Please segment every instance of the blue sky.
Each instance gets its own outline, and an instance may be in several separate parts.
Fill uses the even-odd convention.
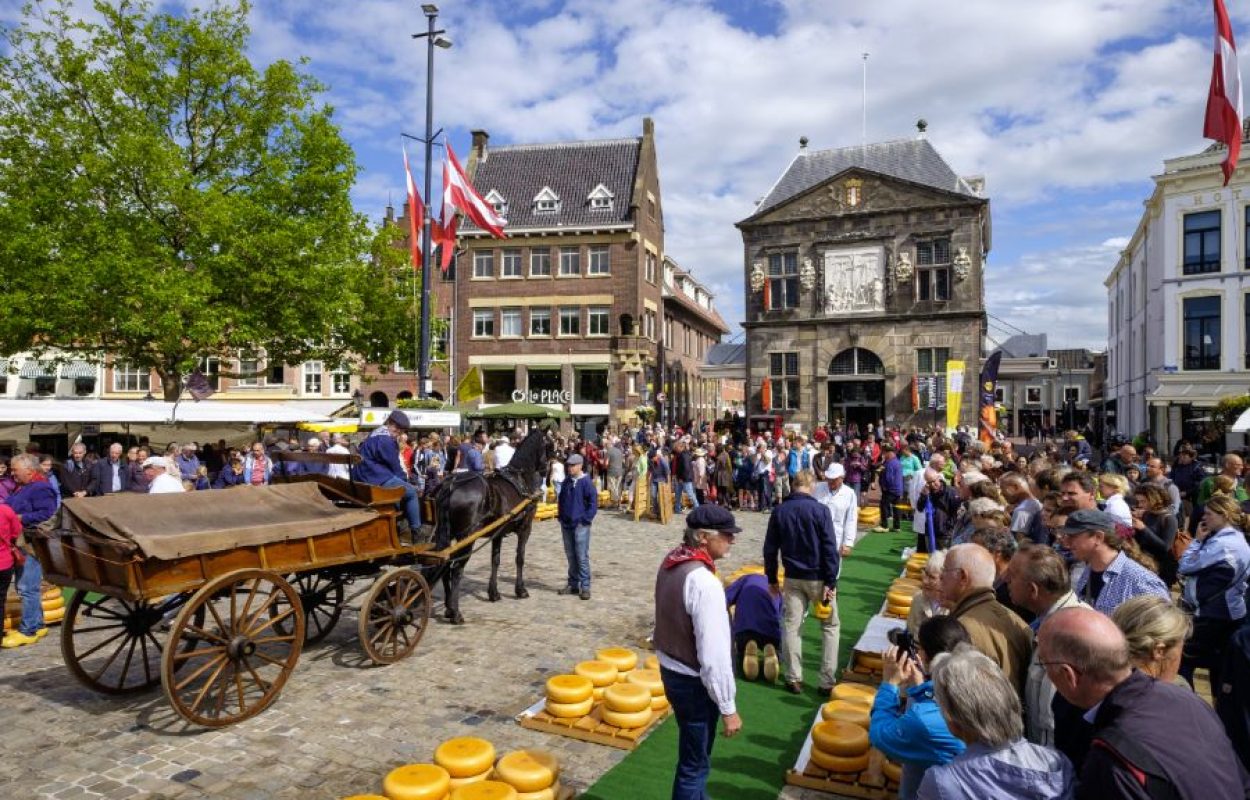
[[[742,246],[734,222],[746,217],[794,155],[801,135],[817,150],[859,143],[862,52],[868,51],[868,137],[876,141],[914,136],[917,117],[929,121],[928,137],[959,174],[984,174],[992,203],[994,235],[986,279],[991,338],[1001,341],[1014,328],[1049,334],[1052,347],[1105,347],[1105,277],[1134,227],[1163,159],[1199,150],[1214,28],[1209,0],[646,0],[443,0],[440,22],[456,45],[436,55],[435,119],[461,155],[468,149],[469,129],[485,128],[497,144],[640,135],[643,115],[655,118],[666,219],[666,251],[711,288],[724,317],[734,325],[742,318]],[[426,28],[417,0],[254,0],[252,54],[256,61],[307,58],[363,168],[353,196],[359,211],[377,219],[389,198],[403,202],[400,132],[420,133],[424,127],[425,49],[408,35]],[[1237,34],[1250,28],[1250,0],[1227,0]]]

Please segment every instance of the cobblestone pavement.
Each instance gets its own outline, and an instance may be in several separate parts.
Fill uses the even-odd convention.
[[[218,731],[188,726],[170,708],[160,688],[131,698],[102,697],[77,683],[65,669],[58,645],[58,627],[38,645],[0,652],[1,796],[15,800],[30,798],[333,798],[378,791],[385,772],[399,764],[429,760],[439,742],[457,735],[479,735],[493,742],[499,752],[522,747],[544,747],[557,753],[566,768],[565,781],[580,792],[624,756],[624,751],[522,729],[513,717],[540,697],[546,677],[592,656],[597,647],[623,645],[640,648],[651,627],[653,580],[661,555],[680,538],[681,516],[665,527],[603,511],[592,531],[593,599],[586,601],[555,594],[564,581],[565,563],[557,522],[537,522],[528,547],[526,571],[530,599],[513,598],[513,543],[505,544],[500,603],[485,601],[489,549],[475,555],[464,576],[462,610],[468,622],[461,628],[434,621],[412,657],[388,667],[374,667],[360,654],[354,609],[346,611],[327,641],[304,651],[277,703],[256,717]],[[738,515],[745,530],[724,565],[729,570],[760,557],[767,516],[749,512]]]

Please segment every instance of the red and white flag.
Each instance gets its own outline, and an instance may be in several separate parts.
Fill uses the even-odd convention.
[[[1216,30],[1213,67],[1205,116],[1204,137],[1225,143],[1228,156],[1222,165],[1226,186],[1238,164],[1242,135],[1242,91],[1235,42],[1229,18],[1223,0],[1214,0]]]
[[[420,269],[422,261],[420,235],[425,215],[425,208],[420,196],[417,191],[410,169],[405,147],[403,151],[403,156],[406,179],[408,203],[409,244],[413,268]]]
[[[433,244],[441,248],[440,255],[440,265],[442,273],[446,274],[454,255],[458,222],[458,217],[453,210],[450,221],[444,221],[447,213],[447,207],[445,201],[439,221],[431,221],[431,235]]]
[[[498,213],[491,204],[485,201],[472,186],[448,142],[445,147],[446,155],[443,173],[444,196],[443,201],[444,212],[450,208],[463,214],[481,228],[497,238],[507,238],[502,228],[507,225],[507,220]]]

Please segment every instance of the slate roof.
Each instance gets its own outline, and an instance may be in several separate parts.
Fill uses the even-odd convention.
[[[1014,335],[1004,341],[998,349],[1002,351],[1005,357],[1012,358],[1048,357],[1047,334],[1020,334]]]
[[[817,151],[801,150],[749,219],[773,208],[848,169],[857,168],[973,198],[979,197],[950,167],[927,139],[907,139]]]
[[[741,342],[737,343],[727,342],[714,344],[706,353],[705,363],[709,365],[728,365],[741,364],[746,365],[746,344]]]
[[[485,160],[479,163],[472,179],[475,187],[484,198],[493,190],[499,193],[507,203],[508,230],[543,228],[571,228],[629,224],[633,189],[642,142],[640,138],[488,147]],[[560,198],[560,208],[553,212],[535,212],[533,200],[546,185]],[[587,196],[601,183],[614,195],[611,209],[591,209]],[[462,219],[461,232],[474,232],[478,230],[468,219]]]

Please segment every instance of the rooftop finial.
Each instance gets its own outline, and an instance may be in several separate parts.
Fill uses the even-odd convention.
[[[918,138],[925,138],[928,124],[924,118],[919,118],[916,123],[916,127],[918,132]]]
[[[800,150],[806,150],[809,140],[807,136],[801,136],[799,140],[799,144]]]

